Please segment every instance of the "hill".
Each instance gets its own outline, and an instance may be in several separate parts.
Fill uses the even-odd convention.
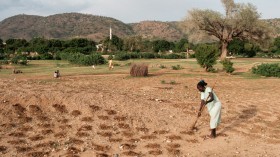
[[[109,35],[109,30],[110,24],[114,32],[114,34],[118,36],[125,36],[134,34],[132,28],[128,25],[118,20],[109,17],[89,15],[88,14],[70,13],[65,13],[63,14],[58,14],[45,17],[40,16],[28,15],[17,15],[6,19],[0,22],[0,35],[2,39],[15,38],[21,38],[30,39],[34,37],[43,36],[47,38],[67,38],[84,37],[94,39],[98,41]]]
[[[171,41],[176,41],[182,38],[186,37],[182,30],[179,26],[179,22],[172,22],[150,21],[144,21],[137,23],[126,24],[116,19],[109,17],[99,16],[87,14],[73,13],[66,13],[62,14],[59,14],[43,17],[44,16],[28,15],[23,14],[10,17],[0,22],[0,38],[4,40],[11,38],[23,38],[28,40],[34,37],[41,37],[63,39],[75,38],[79,37],[92,39],[96,41],[99,41],[109,36],[109,28],[111,25],[114,34],[122,38],[124,37],[133,35],[140,36],[147,39],[163,39]],[[265,20],[276,30],[276,36],[280,34],[280,19],[269,19]]]
[[[169,22],[151,21],[143,21],[139,23],[130,24],[137,35],[140,35],[145,38],[152,39],[165,39],[171,41],[175,41],[180,39],[186,37],[186,36],[179,27],[178,24],[178,22]]]

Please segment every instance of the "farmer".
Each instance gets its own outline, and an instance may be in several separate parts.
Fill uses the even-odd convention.
[[[54,78],[56,78],[60,77],[59,69],[58,71],[57,69],[54,73]]]
[[[201,103],[200,108],[198,114],[198,118],[199,116],[200,118],[203,107],[203,105],[206,105],[211,118],[210,120],[210,124],[211,132],[210,136],[206,136],[210,138],[215,138],[216,136],[216,129],[220,122],[221,116],[221,103],[218,98],[214,92],[210,87],[206,87],[207,85],[207,83],[202,80],[200,81],[199,81],[197,85],[197,89],[201,92]]]
[[[113,62],[111,58],[109,61],[109,70],[113,69]]]

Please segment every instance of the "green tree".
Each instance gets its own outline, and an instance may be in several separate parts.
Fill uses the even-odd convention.
[[[110,40],[109,36],[108,38],[107,36],[103,42],[103,44],[108,50],[113,51],[121,51],[123,47],[124,43],[124,41],[122,39],[115,35],[112,35],[112,39]]]
[[[160,52],[158,51],[164,52],[170,50],[171,50],[175,47],[174,43],[166,41],[167,40],[156,40],[152,42],[153,44],[153,51],[156,52]]]
[[[265,41],[270,38],[270,30],[266,23],[260,20],[260,15],[257,11],[256,7],[249,3],[248,4],[242,3],[235,3],[234,0],[221,0],[224,6],[225,12],[225,16],[219,12],[207,9],[206,10],[196,9],[191,10],[188,15],[186,19],[182,21],[182,25],[190,37],[190,39],[202,40],[204,36],[209,39],[210,36],[214,37],[220,41],[222,45],[221,48],[221,59],[223,59],[227,56],[228,52],[228,46],[230,42],[235,38],[253,40],[259,42]]]
[[[216,45],[200,44],[200,46],[199,44],[195,50],[196,51],[195,56],[199,65],[207,71],[209,71],[208,72],[213,70],[213,65],[215,65],[218,57],[218,47]]]
[[[228,51],[233,54],[238,55],[242,54],[244,51],[244,46],[245,42],[239,39],[234,39],[229,43],[228,47]]]
[[[140,36],[130,36],[132,37],[128,37],[124,39],[123,48],[123,50],[132,52],[134,51],[138,51],[138,53],[141,49],[142,43],[142,37]]]
[[[4,43],[2,39],[0,39],[0,59],[3,59],[4,57]]]
[[[186,52],[189,47],[189,43],[187,39],[181,39],[180,41],[175,44],[175,47],[174,52]]]
[[[29,41],[30,45],[30,51],[37,52],[40,54],[43,54],[48,52],[49,50],[48,44],[48,40],[44,38],[38,37],[39,38],[34,38]]]
[[[280,37],[278,37],[274,39],[274,44],[273,45],[278,49],[280,49]]]

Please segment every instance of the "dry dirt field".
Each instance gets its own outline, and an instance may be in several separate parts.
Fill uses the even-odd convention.
[[[16,79],[0,78],[0,156],[7,157],[21,157],[25,156],[36,157],[50,156],[56,157],[60,156],[65,157],[121,157],[125,156],[154,157],[215,156],[274,157],[280,156],[280,106],[279,95],[280,79],[274,78],[262,78],[252,79],[236,76],[230,76],[222,73],[210,74],[199,72],[194,75],[184,69],[174,73],[164,73],[164,69],[145,78],[133,78],[125,74],[117,74],[64,76],[59,79],[54,79],[50,76],[34,77],[27,78],[23,76]],[[217,139],[203,139],[209,132],[209,117],[206,109],[198,122],[196,131],[190,132],[190,127],[195,120],[200,101],[200,95],[195,86],[202,76],[211,87],[217,80],[215,91],[222,103],[222,122],[217,131],[218,135]]]

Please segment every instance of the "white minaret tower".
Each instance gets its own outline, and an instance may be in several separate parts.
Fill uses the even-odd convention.
[[[110,24],[110,34],[109,35],[111,41],[112,39],[112,29]]]

